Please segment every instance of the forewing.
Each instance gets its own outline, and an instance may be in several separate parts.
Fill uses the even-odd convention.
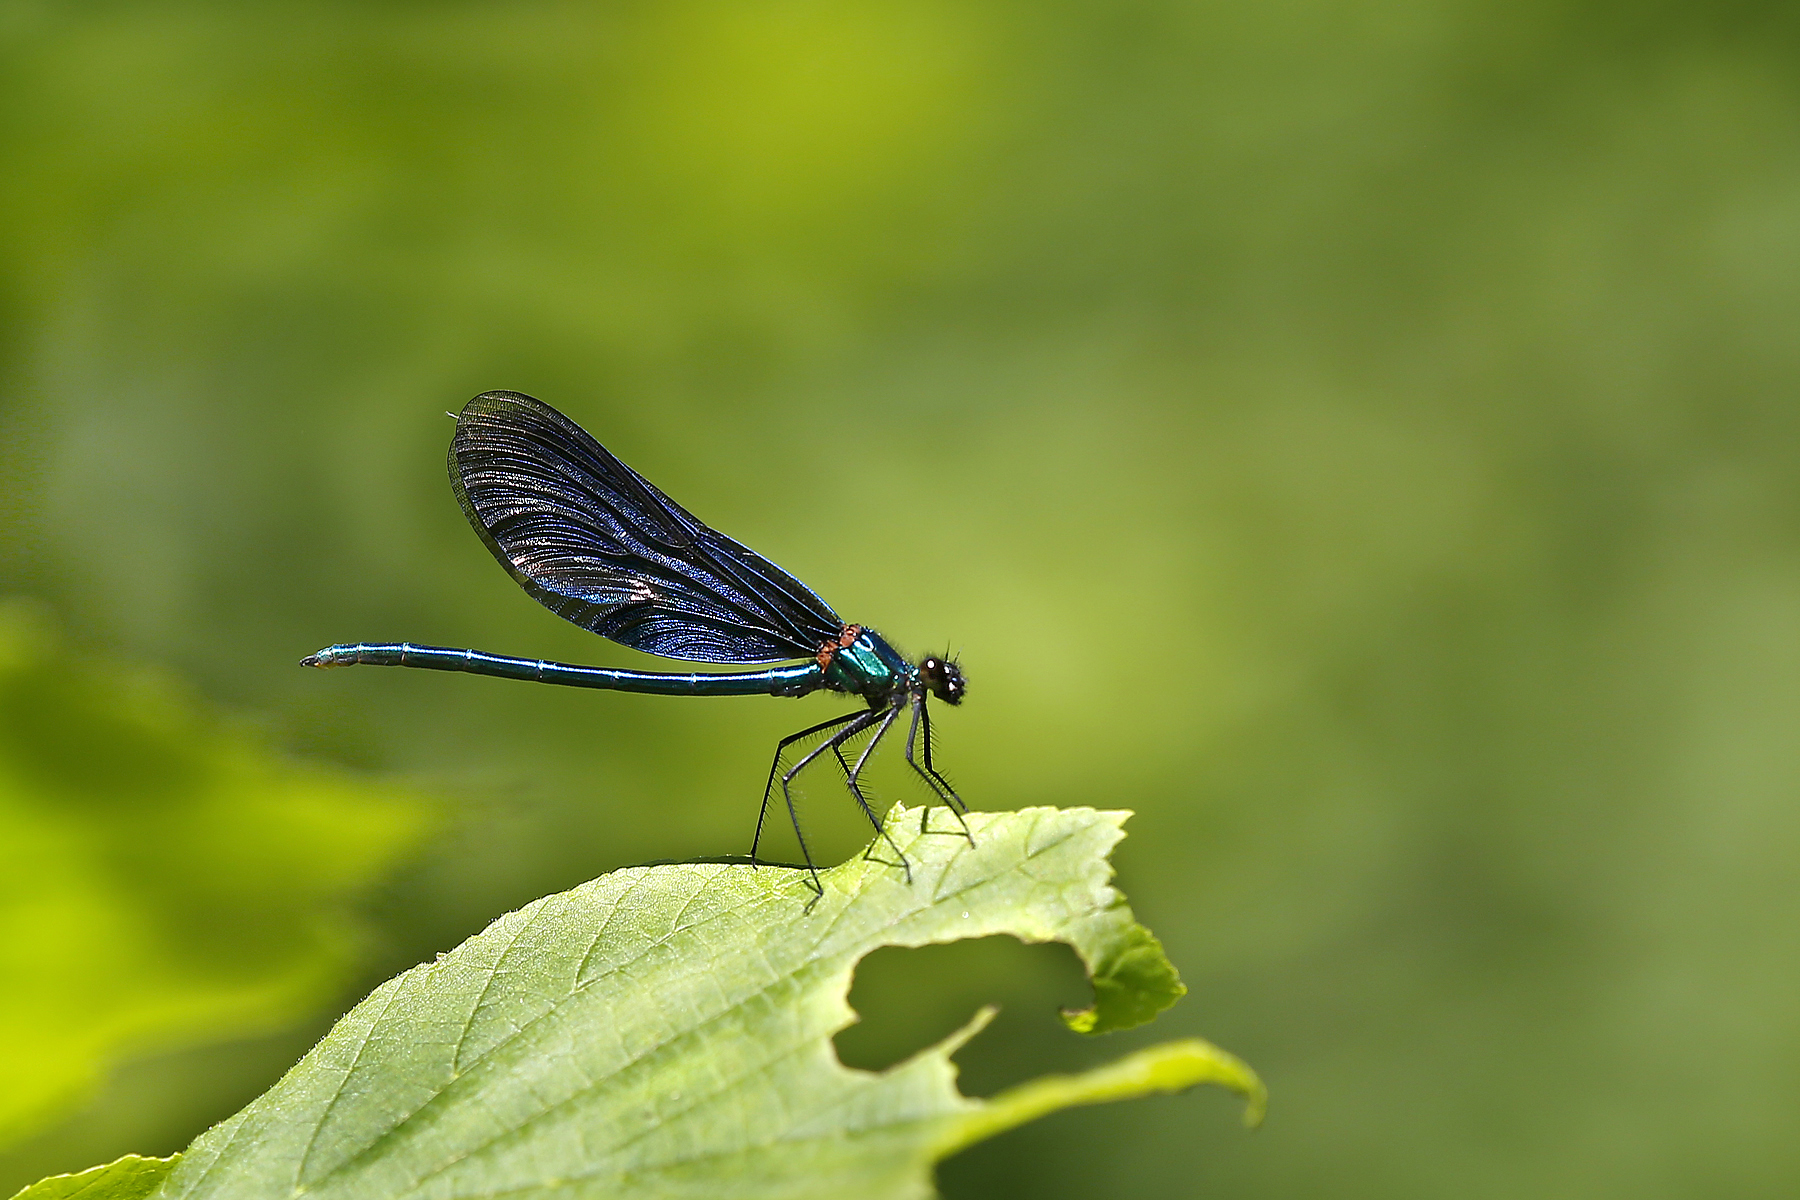
[[[604,449],[580,427],[545,403],[517,392],[497,391],[476,396],[459,415],[449,455],[450,480],[469,520],[491,552],[526,590],[558,615],[605,637],[649,653],[692,661],[756,663],[811,656],[843,627],[837,615],[805,585],[761,556],[705,525]]]

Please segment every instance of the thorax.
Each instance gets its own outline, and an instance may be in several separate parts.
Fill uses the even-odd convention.
[[[824,683],[827,688],[863,696],[873,701],[885,698],[909,685],[914,669],[888,642],[873,630],[864,628],[849,645],[835,650],[825,671]]]

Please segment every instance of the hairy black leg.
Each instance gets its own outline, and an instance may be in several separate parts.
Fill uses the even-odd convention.
[[[867,818],[871,820],[872,825],[877,833],[881,833],[881,825],[857,787],[854,770],[849,760],[844,757],[843,746],[835,746],[833,752],[843,772],[846,784]]]
[[[846,765],[846,784],[867,818],[871,821],[878,835],[887,842],[902,866],[908,883],[912,882],[910,863],[880,819],[874,812],[859,786],[859,777],[865,765],[877,746],[892,727],[901,710],[899,704],[890,708],[852,768]],[[838,760],[843,763],[841,752]],[[865,858],[870,857],[866,850]]]
[[[846,785],[876,833],[885,837],[886,833],[880,820],[860,789],[858,780],[862,766],[875,744],[884,736],[891,721],[891,716],[879,726],[869,745],[858,758],[855,767],[844,757],[843,748],[847,742],[838,742],[833,738],[833,752],[844,774]],[[896,844],[894,849],[904,863],[904,855],[900,853]],[[858,737],[868,726],[864,726],[858,730]]]
[[[868,710],[853,714],[853,719],[819,746],[810,751],[781,776],[784,797],[790,816],[790,820],[811,878],[816,897],[824,895],[816,867],[806,844],[791,791],[791,782],[809,764],[829,749],[835,754],[839,745],[863,731],[881,715],[879,710]]]
[[[890,709],[867,746],[860,754],[854,767],[843,755],[844,744],[833,739],[833,751],[844,773],[846,785],[878,835],[882,830],[881,822],[859,788],[858,781],[862,768],[874,747],[885,734],[892,722],[894,710]]]
[[[757,852],[776,775],[780,768],[783,756],[790,745],[819,733],[862,717],[865,713],[859,710],[825,721],[786,737],[779,742],[765,787],[750,854],[751,863],[755,866]]]
[[[913,701],[913,713],[905,748],[905,758],[909,766],[922,777],[956,817],[970,845],[974,846],[974,840],[963,814],[968,808],[948,782],[932,765],[931,735],[926,696],[920,695]],[[915,746],[922,729],[923,767],[915,759]]]

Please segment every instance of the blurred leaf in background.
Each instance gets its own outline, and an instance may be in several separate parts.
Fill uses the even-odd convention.
[[[11,1143],[80,1103],[118,1056],[195,1042],[227,1039],[289,1024],[337,995],[350,976],[364,937],[345,902],[418,842],[425,810],[404,793],[282,759],[248,729],[233,727],[159,673],[73,658],[33,607],[0,605],[0,1144]]]
[[[949,1195],[1082,1195],[1758,1197],[1800,1178],[1800,890],[1800,135],[1800,9],[1752,0],[1621,3],[859,0],[112,2],[15,1],[0,16],[0,586],[47,602],[80,648],[177,670],[214,703],[264,715],[281,742],[453,798],[456,827],[379,900],[372,976],[430,958],[508,910],[626,863],[743,851],[774,739],[831,713],[829,704],[618,697],[414,672],[301,672],[293,660],[331,641],[394,638],[628,666],[651,665],[560,622],[518,592],[467,529],[445,483],[446,410],[494,386],[542,395],[701,518],[761,551],[906,650],[961,649],[971,699],[938,725],[944,765],[978,808],[1104,803],[1140,813],[1120,868],[1195,994],[1165,1021],[1254,1060],[1282,1103],[1255,1139],[1171,1103],[1058,1116],[970,1151],[942,1173]],[[1037,997],[1081,1000],[1054,947],[877,954],[855,987],[894,1015],[1011,1003],[960,1064],[996,1089],[1047,1069],[1083,1069]],[[134,1151],[166,1154],[250,1096],[209,1094],[224,1051],[161,1060],[191,1081],[154,1140],[90,1113],[93,1145],[10,1171],[18,1182]],[[805,809],[825,861],[861,844],[849,803],[816,785]],[[869,1062],[888,1062],[949,1031],[895,1021],[858,1027]],[[893,771],[880,799],[917,798]]]

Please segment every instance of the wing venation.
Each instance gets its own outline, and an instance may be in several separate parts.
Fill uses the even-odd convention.
[[[801,582],[746,547],[705,525],[602,447],[575,423],[545,403],[520,393],[496,391],[474,397],[459,415],[449,454],[450,479],[468,519],[494,556],[532,596],[565,619],[624,645],[666,657],[705,662],[758,663],[812,656],[823,642],[836,637],[843,623],[827,604]]]

